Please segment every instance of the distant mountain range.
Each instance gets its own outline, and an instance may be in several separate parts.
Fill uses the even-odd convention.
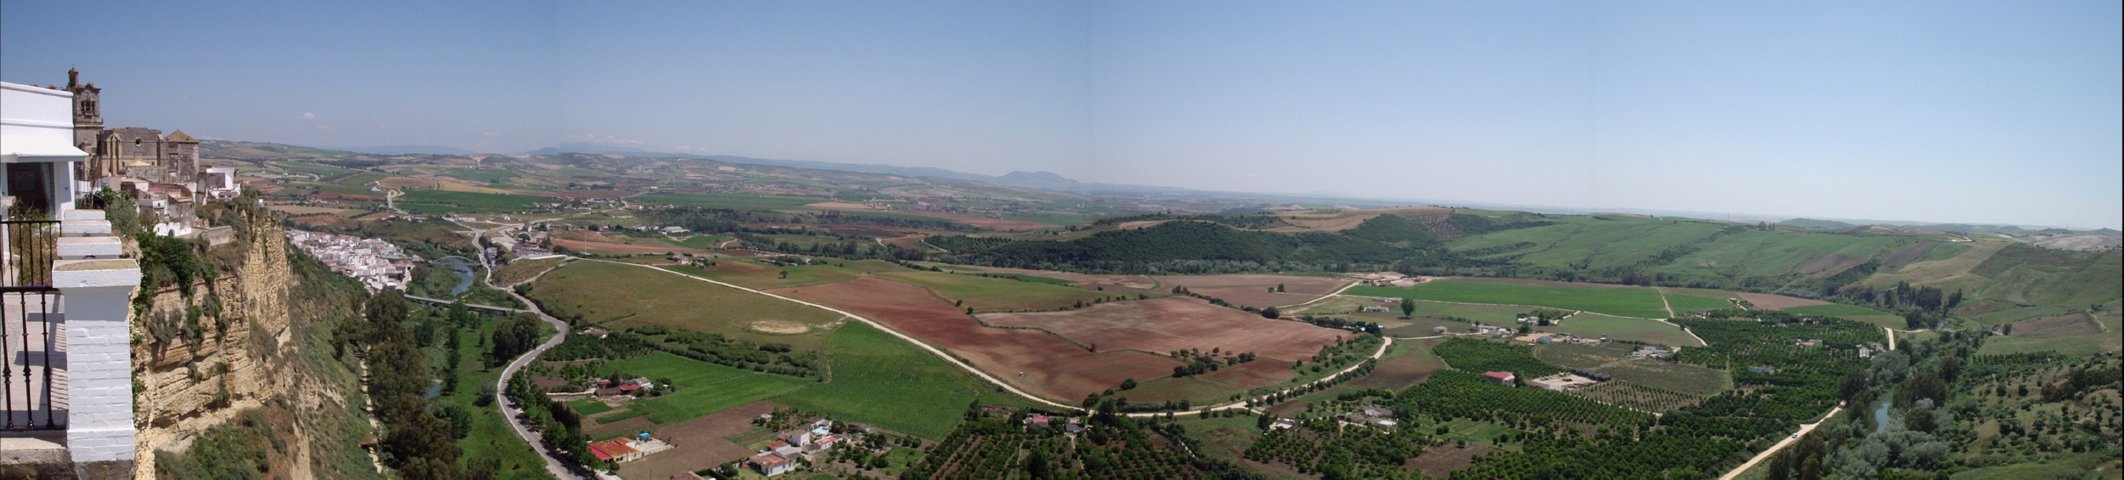
[[[1652,209],[1622,208],[1590,209],[1586,208],[1499,204],[1421,199],[1373,199],[1333,193],[1289,194],[1192,190],[1184,188],[1084,182],[1046,171],[1013,171],[998,177],[939,168],[759,158],[733,155],[708,155],[651,151],[634,148],[588,143],[570,143],[539,148],[518,155],[547,155],[582,154],[708,160],[729,163],[978,182],[1067,193],[1122,195],[1214,195],[1233,196],[1270,203],[1306,203],[1369,207],[1419,203],[1505,209],[1557,214],[1626,213],[1742,222],[1765,221],[1791,227],[1840,230],[1872,225],[1966,234],[2002,233],[2015,235],[2076,233],[2113,236],[2123,234],[2114,229],[2078,230],[2054,227],[1970,224],[1935,224],[1923,222],[1794,218],[1764,215],[1739,215]],[[273,143],[209,140],[204,145],[210,156],[218,150],[229,154],[218,158],[253,159],[263,154],[286,154],[336,157],[348,153],[379,155],[467,155],[483,153],[455,147],[412,145],[390,145],[366,147],[342,147],[325,149]]]

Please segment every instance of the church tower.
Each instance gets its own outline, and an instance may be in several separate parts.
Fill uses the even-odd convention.
[[[73,94],[73,122],[75,146],[89,154],[89,158],[81,163],[83,171],[77,173],[77,180],[93,181],[106,175],[107,170],[98,152],[97,139],[104,127],[104,123],[100,113],[100,88],[91,83],[81,83],[77,69],[69,69],[68,80],[65,90]]]

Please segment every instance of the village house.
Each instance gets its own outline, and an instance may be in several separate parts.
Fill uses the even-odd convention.
[[[1296,420],[1291,418],[1278,418],[1269,426],[1270,430],[1282,430],[1295,428],[1298,424]]]
[[[793,462],[788,458],[772,452],[763,452],[748,458],[747,463],[759,473],[770,477],[787,473],[793,469]]]
[[[1510,386],[1514,384],[1516,380],[1516,376],[1512,372],[1490,371],[1483,374],[1486,380],[1496,384]]]
[[[1666,348],[1657,346],[1642,346],[1631,353],[1631,357],[1635,359],[1663,359],[1668,358],[1671,354]]]
[[[1823,341],[1819,339],[1795,339],[1795,346],[1801,346],[1814,347],[1822,345]]]
[[[627,439],[622,438],[590,443],[589,448],[595,457],[600,460],[615,463],[627,462],[641,458],[644,453],[629,446]]]
[[[1774,375],[1778,370],[1774,367],[1768,366],[1752,366],[1747,369],[1750,373],[1766,375]]]

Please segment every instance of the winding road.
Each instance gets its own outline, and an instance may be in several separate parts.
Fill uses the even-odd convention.
[[[555,335],[511,361],[496,380],[494,402],[514,432],[539,454],[549,474],[556,478],[564,480],[585,480],[571,466],[571,462],[558,458],[545,444],[541,438],[526,425],[520,417],[522,413],[520,406],[515,405],[506,398],[507,382],[544,352],[562,343],[569,332],[568,324],[544,312],[538,305],[509,288],[496,287],[492,282],[493,267],[491,258],[484,254],[479,254],[483,272],[482,283],[489,287],[505,292],[527,307],[528,311],[555,328]],[[472,244],[478,246],[485,230],[466,226],[472,233]]]

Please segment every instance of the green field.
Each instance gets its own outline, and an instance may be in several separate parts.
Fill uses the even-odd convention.
[[[652,325],[717,334],[751,342],[788,344],[800,350],[814,350],[822,344],[829,329],[841,316],[830,312],[775,298],[695,280],[670,271],[596,261],[576,261],[542,275],[527,294],[556,317],[573,320],[580,325],[595,324],[618,328]],[[802,325],[811,329],[804,334],[765,333],[753,330],[754,324]]]
[[[1033,282],[966,274],[935,272],[898,271],[878,274],[885,278],[931,289],[942,298],[955,301],[964,300],[966,306],[981,312],[1020,311],[1042,311],[1069,308],[1079,304],[1088,304],[1097,298],[1122,295],[1042,282]]]
[[[1663,294],[1671,309],[1677,316],[1693,312],[1733,308],[1733,304],[1727,301],[1725,297],[1702,296],[1670,291],[1662,289]]]
[[[1859,306],[1839,304],[1827,304],[1782,309],[1786,312],[1811,315],[1832,316],[1854,321],[1859,321],[1890,328],[1901,329],[1907,327],[1907,322],[1899,315]]]
[[[1496,252],[1487,258],[1513,258],[1516,262],[1558,269],[1570,269],[1575,265],[1582,265],[1576,269],[1597,269],[1632,266],[1653,259],[1669,248],[1697,243],[1710,239],[1724,227],[1710,223],[1620,216],[1556,216],[1554,224],[1538,227],[1500,231],[1458,239],[1448,246],[1455,250],[1487,249]]]
[[[993,404],[1022,405],[1022,400],[1004,393],[933,355],[885,332],[861,323],[851,323],[838,329],[827,343],[831,380],[783,394],[773,400],[789,405],[819,411],[837,419],[873,424],[883,428],[933,439],[943,438],[962,421],[967,405],[976,401]]]
[[[398,207],[408,212],[422,214],[455,213],[503,213],[528,211],[537,203],[555,203],[556,199],[535,196],[430,190],[408,190],[395,201]]]
[[[832,263],[780,267],[748,260],[718,259],[719,265],[713,268],[702,268],[690,266],[667,266],[662,268],[686,274],[708,278],[757,289],[787,288],[830,283],[856,278],[860,274],[904,270],[901,266],[879,260],[841,261],[837,260]]]
[[[628,407],[632,410],[645,413],[648,419],[658,425],[677,423],[740,405],[798,390],[815,382],[802,378],[765,374],[702,362],[662,352],[607,362],[599,371],[601,375],[619,373],[656,379],[667,379],[677,387],[675,392],[636,400]]]
[[[635,197],[631,200],[642,203],[656,203],[676,206],[737,209],[786,209],[827,200],[821,198],[757,195],[730,194],[652,193]]]
[[[1668,318],[1656,290],[1645,288],[1568,287],[1461,281],[1447,279],[1428,282],[1409,287],[1391,287],[1359,286],[1351,288],[1344,293],[1351,295],[1386,297],[1410,297],[1425,300],[1487,304],[1522,305],[1587,311],[1612,315],[1645,318]]]
[[[434,399],[437,404],[453,404],[472,414],[470,433],[456,442],[463,451],[459,461],[466,466],[485,458],[498,461],[497,478],[508,479],[546,478],[543,463],[528,445],[515,435],[502,413],[492,404],[482,407],[477,405],[476,400],[483,386],[493,386],[500,374],[500,369],[487,367],[486,362],[492,343],[481,339],[490,337],[496,324],[489,316],[476,316],[480,321],[476,327],[460,332],[458,380],[451,393]],[[448,359],[443,342],[439,342],[428,349],[424,356],[439,367]],[[541,337],[551,335],[549,326]],[[423,309],[428,312],[439,312],[439,309]]]
[[[1607,337],[1617,340],[1629,340],[1664,345],[1689,347],[1702,346],[1700,342],[1677,326],[1646,319],[1618,317],[1588,313],[1581,313],[1569,317],[1556,325],[1533,328],[1538,331],[1568,333],[1589,338]]]
[[[446,176],[466,180],[485,183],[503,182],[518,177],[516,173],[505,170],[493,169],[451,169],[442,174]]]

